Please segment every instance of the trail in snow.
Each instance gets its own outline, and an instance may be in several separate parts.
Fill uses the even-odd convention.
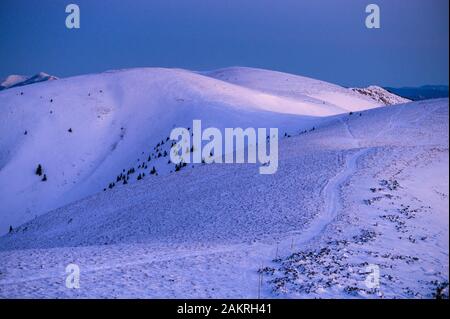
[[[294,234],[287,234],[277,245],[265,243],[256,243],[252,245],[244,244],[221,246],[214,246],[199,250],[195,249],[169,251],[162,255],[150,250],[143,254],[135,254],[130,252],[125,261],[121,256],[119,251],[115,252],[115,248],[111,247],[112,251],[111,259],[108,265],[101,265],[83,266],[83,276],[88,276],[94,278],[99,274],[137,267],[141,269],[154,268],[161,264],[173,263],[177,260],[195,261],[201,259],[215,260],[217,254],[224,256],[228,254],[247,256],[243,259],[239,257],[236,261],[235,270],[229,269],[230,273],[229,281],[237,283],[242,280],[250,283],[258,281],[258,275],[256,271],[259,267],[271,261],[274,257],[285,256],[304,245],[321,236],[326,228],[338,214],[341,208],[340,197],[340,186],[356,171],[358,159],[366,153],[369,149],[362,149],[346,156],[344,168],[336,175],[330,179],[322,191],[325,203],[322,211],[303,232]],[[39,275],[34,272],[30,277],[20,273],[20,278],[14,276],[0,282],[3,287],[20,285],[29,282],[52,280],[56,282],[64,278],[64,267],[58,267],[51,269],[41,270]],[[256,297],[256,285],[241,292],[246,297]],[[261,295],[270,298],[271,292],[267,291]],[[244,267],[241,263],[253,266]]]
[[[352,154],[346,155],[344,167],[342,171],[328,181],[322,191],[324,202],[324,207],[322,213],[318,215],[302,233],[279,243],[277,250],[281,248],[281,251],[289,251],[292,253],[294,249],[305,245],[321,235],[325,229],[336,217],[342,208],[340,192],[340,188],[357,170],[357,165],[358,159],[368,153],[373,148],[363,148]],[[376,138],[391,131],[394,127],[394,118],[398,118],[405,107],[398,106],[398,111],[391,115],[385,129],[379,131],[374,138]],[[351,130],[349,124],[350,118],[345,118],[340,121],[344,126],[346,132],[351,138],[351,142],[356,149],[361,146],[361,140],[357,138]],[[439,105],[425,114],[424,118],[439,108]]]
[[[341,208],[340,188],[344,182],[357,171],[357,162],[360,157],[365,155],[370,149],[361,149],[354,153],[346,156],[345,165],[342,171],[328,181],[322,192],[325,204],[321,214],[320,213],[302,233],[290,237],[280,242],[278,248],[281,253],[288,251],[292,253],[293,250],[310,242],[321,235],[325,229],[333,220],[338,214]]]
[[[356,172],[358,159],[368,153],[371,148],[364,148],[351,155],[347,155],[344,168],[341,172],[331,179],[327,183],[323,190],[324,206],[323,213],[314,220],[306,231],[298,239],[297,237],[298,244],[304,244],[310,241],[315,237],[321,234],[325,228],[337,215],[341,207],[340,187],[350,176]],[[378,137],[382,134],[384,134],[393,129],[393,117],[397,118],[401,113],[404,107],[397,107],[399,108],[397,112],[389,117],[389,121],[384,130],[380,130],[376,137]],[[356,148],[360,145],[360,141],[354,135],[349,127],[348,118],[347,118],[342,121],[347,132],[351,137]],[[439,108],[435,107],[430,113]],[[430,115],[428,113],[424,116]]]

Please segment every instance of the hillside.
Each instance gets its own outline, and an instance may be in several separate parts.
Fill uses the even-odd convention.
[[[13,233],[0,238],[0,256],[5,262],[0,269],[6,275],[0,282],[0,296],[119,297],[185,297],[189,298],[232,297],[256,298],[258,289],[258,268],[263,277],[262,296],[267,297],[297,297],[432,298],[438,289],[445,287],[448,271],[448,98],[379,108],[366,111],[333,116],[314,131],[297,133],[280,141],[280,168],[275,175],[259,175],[252,165],[203,165],[177,173],[152,177],[131,185],[121,185],[45,214],[15,229]],[[79,264],[84,274],[82,290],[67,290],[61,282],[65,265],[70,261]],[[368,288],[364,283],[368,264],[380,267],[381,279],[379,288]]]
[[[348,89],[313,79],[270,71],[245,68],[231,68],[204,74],[178,69],[145,68],[141,69],[122,70],[44,82],[4,90],[0,94],[0,200],[0,233],[6,233],[11,225],[15,227],[47,211],[102,191],[118,180],[117,176],[132,169],[148,175],[154,165],[159,175],[168,173],[173,169],[164,153],[168,149],[156,146],[166,142],[172,128],[176,126],[191,127],[193,119],[201,119],[204,126],[227,127],[279,127],[280,135],[291,134],[318,126],[328,116],[375,107],[383,104]],[[42,175],[34,174],[40,164],[42,169]],[[134,181],[137,174],[129,181]]]

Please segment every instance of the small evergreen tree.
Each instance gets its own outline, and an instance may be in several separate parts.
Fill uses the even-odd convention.
[[[156,170],[154,166],[153,165],[152,171],[151,169],[150,174],[154,175],[155,173],[156,175]]]
[[[10,224],[9,233],[12,233],[13,232],[13,228]]]
[[[42,180],[43,182],[47,181],[47,177],[46,174],[44,174]]]
[[[38,164],[38,166],[35,173],[37,174],[35,175],[41,176],[42,174],[42,168],[41,164]]]

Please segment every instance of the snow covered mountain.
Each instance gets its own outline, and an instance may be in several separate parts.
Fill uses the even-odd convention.
[[[9,75],[9,76],[2,80],[0,84],[0,90],[6,89],[11,87],[19,83],[26,81],[28,78],[27,76],[19,75]]]
[[[2,91],[0,95],[0,195],[0,233],[6,233],[10,226],[16,227],[42,213],[104,190],[108,186],[117,181],[117,176],[131,169],[147,174],[154,165],[159,175],[169,173],[173,168],[164,154],[169,145],[161,146],[166,141],[172,128],[176,126],[190,127],[193,119],[201,119],[205,126],[223,127],[279,127],[281,135],[310,129],[333,115],[378,107],[384,103],[336,85],[308,78],[277,72],[247,68],[232,68],[203,73],[177,69],[144,68],[140,69],[122,70],[44,82]],[[40,164],[43,172],[37,176],[36,171]]]
[[[154,68],[121,70],[43,82],[0,91],[0,236],[0,297],[87,297],[254,298],[258,296],[273,298],[428,298],[448,296],[449,206],[448,151],[449,147],[448,98],[408,103],[375,87],[359,91],[304,77],[265,70],[235,67],[207,72]],[[193,119],[201,119],[203,127],[278,127],[280,135],[278,172],[272,175],[260,175],[255,164],[190,164],[177,172],[168,159],[170,130],[176,126],[191,127]],[[81,289],[66,289],[64,269],[69,264],[79,265],[82,274]],[[374,268],[379,272],[378,285],[367,284],[367,277]]]
[[[259,292],[265,298],[432,298],[448,294],[449,209],[448,202],[448,146],[448,98],[378,108],[332,116],[311,131],[294,132],[280,141],[280,168],[275,175],[259,175],[252,165],[201,165],[178,173],[149,177],[131,185],[120,185],[45,214],[14,229],[12,233],[0,238],[0,293],[1,297],[75,297],[255,298]],[[78,264],[83,275],[81,289],[67,289],[64,284],[64,269],[68,263]],[[370,269],[379,269],[379,285],[368,285],[367,280]]]
[[[48,74],[43,72],[41,72],[33,76],[13,75],[11,75],[4,79],[0,84],[0,91],[6,89],[16,87],[23,86],[35,83],[50,81],[58,79],[57,77]]]
[[[366,88],[350,88],[354,91],[361,94],[369,97],[376,101],[385,105],[392,105],[410,102],[411,101],[407,99],[394,94],[378,86],[373,86],[373,85]]]

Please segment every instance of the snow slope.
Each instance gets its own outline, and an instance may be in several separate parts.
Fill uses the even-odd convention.
[[[448,215],[448,98],[379,108],[361,112],[331,116],[313,131],[297,133],[280,141],[280,167],[275,175],[259,175],[252,165],[201,165],[178,173],[151,177],[130,185],[120,185],[45,214],[19,227],[13,233],[0,237],[0,297],[172,297],[181,298],[239,297],[256,298],[260,289],[262,297],[341,298],[430,298],[448,284]],[[64,269],[68,263],[76,263],[81,269],[81,289],[66,289]],[[372,289],[366,285],[367,267],[370,263],[380,268],[380,286]],[[257,287],[261,275],[263,286]]]
[[[168,149],[156,146],[167,140],[172,128],[176,126],[191,127],[193,119],[201,119],[204,126],[227,127],[278,127],[281,135],[311,129],[332,115],[381,106],[377,102],[345,88],[312,79],[270,71],[245,68],[232,68],[205,74],[176,69],[145,68],[141,69],[122,70],[44,82],[0,92],[0,229],[0,234],[6,233],[11,225],[15,227],[45,212],[99,192],[116,180],[119,174],[132,168],[148,173],[154,165],[160,174],[170,173],[174,165],[168,165],[167,157],[158,157],[158,153]],[[42,166],[47,181],[41,181],[43,177],[35,174],[38,164]]]

